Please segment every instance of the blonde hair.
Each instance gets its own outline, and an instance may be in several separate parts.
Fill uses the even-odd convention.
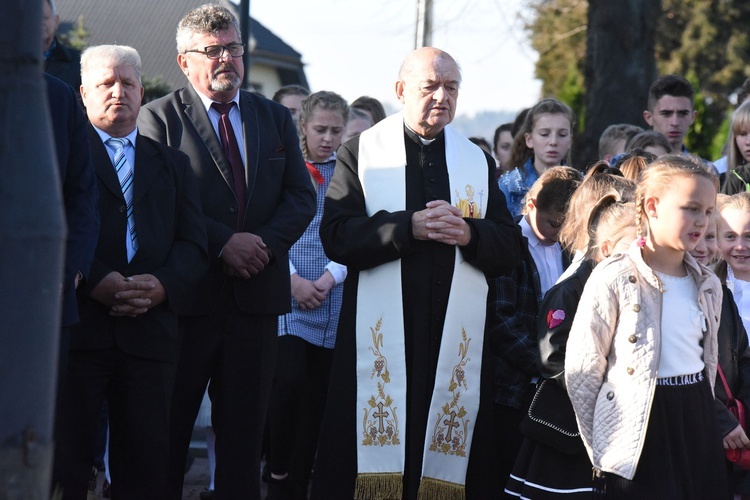
[[[588,247],[590,239],[587,229],[592,210],[598,201],[608,194],[615,195],[622,201],[632,201],[634,196],[635,184],[631,181],[613,173],[617,170],[613,170],[606,162],[598,162],[589,170],[584,179],[571,198],[566,217],[559,234],[559,242],[564,249],[571,253],[580,250],[584,250]]]
[[[587,226],[589,242],[586,252],[586,258],[595,262],[600,260],[602,242],[615,241],[622,239],[627,231],[634,228],[636,212],[634,202],[623,202],[618,193],[610,193],[599,199],[592,207]]]
[[[716,209],[715,213],[720,214],[717,218],[717,238],[720,221],[722,219],[721,215],[726,210],[733,209],[750,212],[750,192],[741,192],[733,195],[717,194]],[[725,282],[727,277],[727,269],[728,263],[722,259],[715,265],[715,272],[722,282]]]
[[[727,165],[729,172],[737,168],[737,167],[746,163],[746,160],[737,146],[736,139],[737,134],[744,130],[750,132],[750,101],[745,101],[736,109],[732,115],[730,130],[727,142]]]
[[[688,155],[669,154],[658,158],[646,170],[642,171],[636,188],[636,233],[639,240],[644,237],[643,226],[643,221],[645,214],[645,199],[647,195],[659,194],[669,187],[670,182],[676,177],[701,177],[710,181],[718,192],[718,177],[714,171],[710,169],[699,159]]]
[[[620,167],[623,176],[635,182],[636,182],[640,176],[641,172],[648,168],[649,162],[646,157],[639,155],[634,155],[624,161]]]

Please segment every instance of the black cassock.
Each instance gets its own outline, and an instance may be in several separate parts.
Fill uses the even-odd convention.
[[[356,407],[356,357],[355,334],[358,272],[397,259],[401,259],[406,361],[407,368],[406,459],[404,475],[404,498],[417,499],[429,406],[432,395],[444,321],[454,266],[454,247],[439,243],[415,240],[411,233],[411,216],[431,200],[451,200],[445,153],[445,141],[443,132],[430,145],[423,145],[414,133],[406,129],[406,210],[398,212],[379,212],[370,217],[366,214],[364,197],[357,173],[358,139],[349,141],[338,150],[338,160],[333,179],[328,190],[320,233],[324,248],[329,258],[348,267],[326,410],[322,426],[314,474],[312,498],[319,500],[352,500],[357,472],[356,442],[360,438],[356,425],[361,416]],[[494,161],[487,156],[489,188],[486,219],[471,219],[472,241],[462,251],[465,259],[484,272],[489,279],[491,299],[493,278],[512,269],[518,263],[520,233],[509,212],[496,182]],[[502,490],[494,465],[491,381],[492,373],[488,357],[490,339],[485,338],[480,407],[472,443],[467,481],[467,498],[488,499],[499,497]]]

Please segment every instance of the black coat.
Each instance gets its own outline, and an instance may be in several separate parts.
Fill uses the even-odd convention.
[[[98,180],[101,226],[95,257],[88,280],[78,291],[81,322],[71,332],[71,349],[98,349],[116,346],[130,355],[175,363],[178,352],[177,314],[185,311],[194,287],[207,268],[206,233],[200,209],[197,183],[187,156],[143,136],[137,136],[135,150],[133,207],[139,248],[132,260],[128,263],[125,240],[127,220],[124,198],[116,172],[101,139],[93,127],[89,127],[89,138],[94,166]],[[166,289],[167,301],[134,318],[110,316],[108,307],[90,297],[90,292],[113,270],[123,275],[153,274]]]
[[[244,91],[240,91],[240,104],[244,133],[247,184],[245,217],[240,230],[258,235],[272,252],[273,260],[253,279],[230,278],[224,271],[224,264],[219,256],[224,246],[238,228],[238,210],[231,167],[225,156],[202,101],[196,91],[190,85],[149,103],[141,109],[138,120],[139,132],[159,142],[179,149],[192,159],[192,167],[198,179],[202,208],[208,236],[208,247],[211,263],[190,303],[188,315],[203,315],[216,311],[225,288],[230,286],[238,307],[246,314],[271,315],[285,314],[291,309],[288,251],[306,229],[316,212],[316,195],[303,160],[294,123],[288,110],[280,104]]]
[[[355,335],[357,292],[359,272],[396,259],[401,259],[407,377],[406,458],[404,482],[404,498],[415,499],[421,474],[422,453],[449,291],[453,274],[454,248],[440,243],[416,240],[411,233],[411,219],[413,212],[424,209],[426,202],[434,199],[451,200],[443,134],[428,146],[420,145],[410,133],[406,133],[406,191],[405,210],[367,215],[364,194],[357,174],[359,139],[351,140],[339,148],[336,169],[327,193],[320,233],[325,251],[332,260],[347,265],[348,271],[334,357],[329,395],[320,438],[312,494],[315,499],[335,500],[352,499],[357,471],[356,447],[358,414],[355,407],[356,389],[356,354]],[[467,219],[472,231],[472,243],[461,250],[466,260],[485,273],[488,279],[510,271],[518,264],[520,247],[520,230],[511,217],[495,179],[494,162],[487,158],[489,187],[487,213],[485,219]],[[466,487],[467,498],[494,498],[501,491],[496,471],[493,467],[492,372],[488,344],[484,352],[480,402],[470,456]],[[493,314],[491,302],[487,314]]]
[[[723,298],[722,309],[718,333],[719,363],[734,397],[743,402],[748,409],[750,409],[750,350],[748,346],[748,338],[731,291],[723,284]],[[737,420],[728,410],[724,404],[728,397],[718,373],[714,388],[719,415],[718,419],[720,434],[724,436],[734,429],[738,424]]]
[[[536,328],[540,357],[539,366],[541,374],[545,378],[554,380],[564,388],[564,370],[566,346],[571,327],[584,286],[593,269],[592,263],[585,259],[576,270],[573,275],[549,289],[540,305]],[[551,316],[560,310],[564,315],[564,319],[558,320]]]
[[[99,217],[97,184],[93,166],[91,162],[87,130],[87,121],[73,88],[49,74],[45,74],[51,122],[66,218],[67,234],[63,288],[62,326],[70,326],[78,322],[78,315],[75,292],[75,278],[79,271],[86,279],[93,259],[99,232]]]
[[[55,38],[55,46],[50,55],[44,62],[45,72],[63,81],[72,87],[77,93],[80,92],[81,81],[80,52],[74,49],[62,45],[59,39]]]

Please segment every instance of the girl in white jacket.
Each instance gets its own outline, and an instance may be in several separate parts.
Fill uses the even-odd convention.
[[[636,191],[637,231],[640,236],[625,254],[615,256],[598,265],[587,282],[570,332],[565,363],[565,380],[584,444],[596,472],[604,481],[608,498],[669,499],[729,499],[722,441],[718,434],[712,390],[717,361],[717,333],[722,295],[719,280],[687,253],[700,242],[716,202],[717,176],[700,163],[678,155],[667,155],[654,162],[642,175]]]

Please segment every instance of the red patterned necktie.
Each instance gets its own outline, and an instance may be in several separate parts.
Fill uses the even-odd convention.
[[[231,166],[234,180],[234,186],[238,204],[238,229],[240,228],[244,219],[246,186],[244,167],[237,140],[231,123],[229,117],[229,113],[235,103],[234,102],[224,103],[218,103],[214,102],[212,105],[220,114],[220,118],[218,126],[223,151]]]

